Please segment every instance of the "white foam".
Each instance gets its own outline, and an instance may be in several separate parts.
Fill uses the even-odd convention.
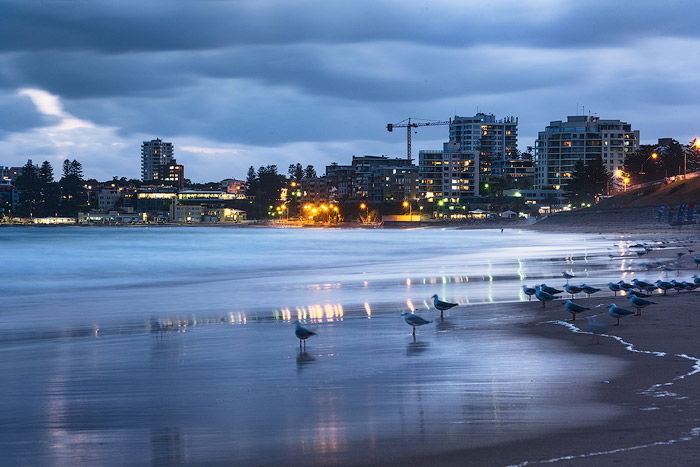
[[[669,445],[692,440],[700,436],[700,427],[693,427],[688,434],[677,439],[673,439],[628,447],[612,449],[613,450],[592,452],[581,454],[564,456],[537,461],[524,461],[520,463],[507,466],[509,467],[522,467],[533,464],[543,464],[590,457],[613,454],[625,452],[652,447],[665,445]],[[671,382],[657,383],[640,393],[646,395],[653,397],[673,397],[677,399],[687,399],[687,396],[682,396],[667,390],[660,389],[671,386],[676,382],[700,372],[700,359],[686,354],[675,354],[675,356],[693,361],[694,363],[690,372],[674,377]],[[669,355],[665,352],[636,349],[635,345],[622,339],[618,336],[605,334],[599,334],[599,336],[613,339],[624,345],[627,351],[652,355],[656,357],[664,357]],[[565,326],[574,333],[594,335],[594,333],[584,331],[571,323],[559,320],[545,322],[544,324],[555,324]],[[639,409],[642,410],[659,410],[655,407]]]
[[[614,449],[605,451],[598,451],[575,455],[571,455],[559,457],[538,461],[526,461],[516,464],[512,464],[506,467],[523,467],[528,465],[553,463],[561,461],[585,458],[619,453],[642,449],[651,447],[675,444],[681,442],[690,441],[700,436],[700,427],[694,427],[687,435],[680,438],[654,442],[646,444]]]

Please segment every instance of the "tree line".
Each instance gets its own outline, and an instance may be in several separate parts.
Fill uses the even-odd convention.
[[[56,182],[54,178],[54,170],[50,162],[44,161],[38,168],[30,160],[23,166],[21,175],[16,178],[15,185],[20,194],[19,201],[11,213],[12,216],[23,217],[45,217],[49,216],[70,217],[76,217],[80,209],[87,201],[87,197],[83,188],[84,184],[82,164],[78,161],[65,159],[63,163],[61,178]]]

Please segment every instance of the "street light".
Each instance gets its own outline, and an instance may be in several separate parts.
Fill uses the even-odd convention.
[[[412,219],[412,206],[410,202],[408,201],[403,201],[402,205],[403,205],[404,208],[408,207],[409,209],[409,217],[411,221]]]
[[[655,160],[659,157],[658,153],[654,152],[652,154],[643,161],[641,165],[639,174],[641,175],[645,175],[644,168],[644,166],[649,159],[653,159]]]

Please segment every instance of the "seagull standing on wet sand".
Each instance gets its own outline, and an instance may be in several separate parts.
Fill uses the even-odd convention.
[[[579,313],[591,309],[587,307],[584,307],[570,300],[566,300],[564,303],[564,308],[565,306],[566,310],[572,314],[572,320],[570,321],[575,321],[576,317],[576,313]]]
[[[412,326],[412,334],[415,339],[416,333],[416,327],[431,323],[431,321],[428,321],[417,315],[408,312],[404,312],[400,315],[403,316],[406,323]]]
[[[439,300],[438,295],[434,294],[432,297],[434,301],[434,307],[438,310],[440,311],[440,317],[443,318],[443,312],[454,307],[458,306],[458,304],[454,303],[446,302]]]
[[[300,340],[300,348],[302,348],[302,342],[305,349],[306,343],[306,339],[316,334],[316,333],[306,328],[302,327],[299,321],[295,321],[296,326],[295,333],[296,337]]]
[[[575,277],[575,275],[570,273],[566,271],[565,271],[563,272],[562,273],[562,277],[566,279],[567,285],[569,281],[569,280]]]
[[[536,289],[535,296],[537,299],[541,301],[543,309],[546,305],[546,301],[550,301],[554,299],[554,295],[551,294],[544,291],[538,286]]]
[[[607,324],[603,323],[602,321],[597,318],[597,315],[586,317],[586,327],[588,331],[592,334],[592,343],[600,344],[600,336],[606,333],[608,328]]]
[[[529,302],[534,294],[535,294],[536,290],[535,288],[531,288],[526,285],[523,285],[522,288],[524,294],[528,296],[528,297]]]
[[[633,313],[635,312],[619,307],[615,304],[611,304],[608,310],[608,314],[612,317],[617,319],[616,326],[619,326],[619,322],[620,318],[635,314]]]
[[[580,287],[583,292],[589,297],[593,294],[594,294],[600,291],[601,289],[590,286],[584,283]]]
[[[573,299],[575,295],[581,292],[582,290],[581,288],[567,283],[567,284],[564,285],[564,290],[569,294],[570,294],[572,299]]]
[[[641,316],[642,312],[642,308],[657,303],[652,301],[639,297],[632,292],[629,296],[629,300],[632,306],[636,308],[637,310],[636,316]]]
[[[611,282],[608,283],[608,288],[613,292],[616,297],[617,293],[617,292],[621,290],[621,288],[619,284]]]

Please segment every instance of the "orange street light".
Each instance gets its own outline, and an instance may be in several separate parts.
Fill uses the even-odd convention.
[[[408,207],[409,205],[408,201],[405,201],[402,203],[403,207]]]
[[[693,147],[697,149],[700,149],[700,140],[699,138],[695,138],[693,141]]]
[[[656,159],[660,156],[655,152],[651,154],[651,158],[654,159]]]
[[[361,203],[360,206],[361,209],[366,209],[366,207],[367,207],[365,203]]]

